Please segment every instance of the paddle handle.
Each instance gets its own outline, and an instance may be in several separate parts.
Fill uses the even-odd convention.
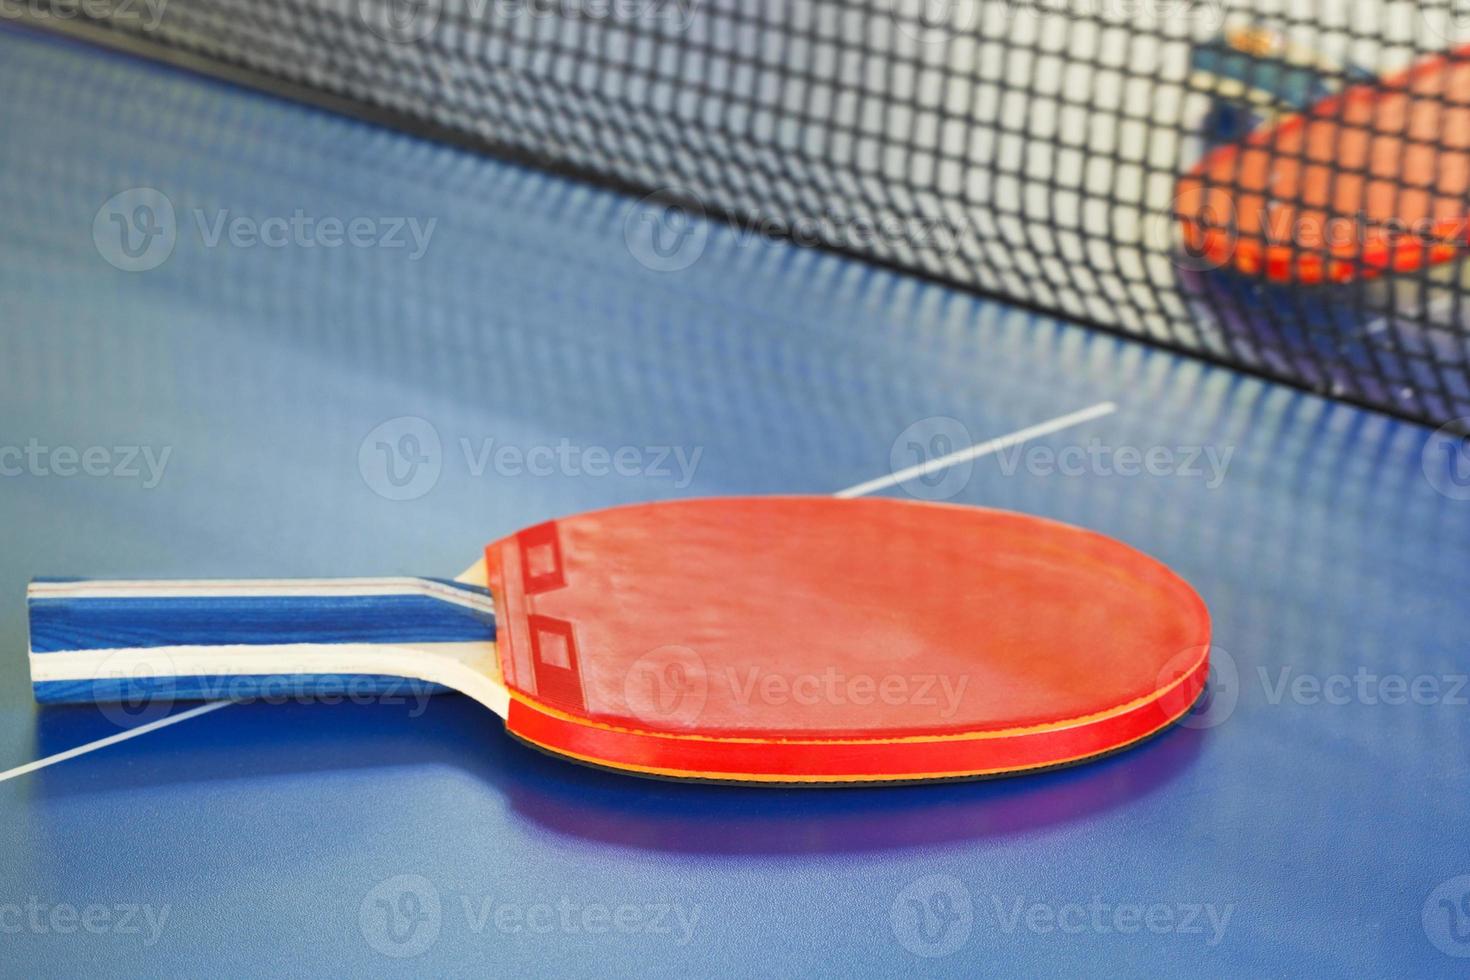
[[[35,699],[44,703],[125,702],[152,699],[324,699],[347,696],[375,697],[402,690],[404,678],[421,682],[418,689],[479,689],[476,677],[497,681],[494,605],[486,589],[454,581],[425,578],[362,578],[354,579],[147,581],[35,580],[28,587],[31,677]],[[500,697],[494,691],[466,690],[495,707]]]

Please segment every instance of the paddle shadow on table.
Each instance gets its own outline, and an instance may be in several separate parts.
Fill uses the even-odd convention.
[[[953,783],[861,788],[778,788],[690,783],[631,777],[550,758],[507,737],[500,722],[466,697],[450,695],[433,698],[417,718],[401,705],[234,705],[23,777],[32,802],[224,779],[257,781],[262,795],[272,792],[272,778],[314,773],[362,776],[364,794],[382,787],[378,777],[442,779],[448,769],[484,785],[487,803],[499,809],[506,800],[514,814],[554,834],[624,848],[672,853],[746,855],[875,852],[1013,836],[1068,824],[1123,807],[1160,791],[1196,762],[1209,733],[1178,726],[1132,749],[1088,764],[1018,777]],[[46,754],[78,745],[77,732],[95,729],[95,706],[45,708],[37,713],[37,746]],[[353,785],[338,781],[338,792]]]

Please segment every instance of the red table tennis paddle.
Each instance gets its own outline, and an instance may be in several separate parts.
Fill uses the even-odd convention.
[[[1188,249],[1211,265],[1265,278],[1270,281],[1309,284],[1368,280],[1387,272],[1410,272],[1463,257],[1470,220],[1470,46],[1428,59],[1397,75],[1344,89],[1310,107],[1212,151],[1178,184],[1175,206]]]
[[[688,500],[620,507],[547,522],[495,542],[461,581],[424,579],[156,582],[36,581],[29,590],[32,682],[44,702],[118,697],[118,682],[164,684],[178,696],[199,696],[209,678],[319,675],[418,678],[464,692],[503,716],[511,734],[548,752],[601,766],[658,776],[791,783],[902,781],[983,776],[1063,765],[1119,749],[1163,729],[1190,708],[1206,680],[1210,622],[1195,591],[1160,562],[1105,536],[1033,516],[926,502],[785,496]]]

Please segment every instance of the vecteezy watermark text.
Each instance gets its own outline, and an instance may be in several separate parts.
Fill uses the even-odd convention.
[[[70,445],[47,446],[33,436],[23,445],[0,445],[0,479],[27,476],[41,478],[61,478],[84,477],[140,480],[144,489],[155,489],[162,481],[172,453],[172,446],[117,445],[113,446],[94,445],[81,447]]]
[[[1332,710],[1353,705],[1381,710],[1460,710],[1470,707],[1470,674],[1454,671],[1408,674],[1380,671],[1362,664],[1331,672],[1305,671],[1293,664],[1257,665],[1253,671],[1243,673],[1231,652],[1213,644],[1210,648],[1210,676],[1206,690],[1180,724],[1190,728],[1207,729],[1225,723],[1242,702],[1275,710],[1284,706],[1313,710]]]
[[[126,272],[142,272],[158,268],[173,254],[182,239],[204,249],[334,250],[339,249],[377,249],[403,253],[408,261],[417,261],[427,253],[438,219],[409,216],[312,214],[298,207],[288,215],[264,215],[238,213],[229,208],[192,208],[181,221],[171,199],[155,188],[137,187],[118,193],[104,203],[93,218],[93,241],[100,255],[112,266]]]
[[[684,947],[691,941],[702,917],[702,906],[670,901],[648,901],[622,897],[600,900],[587,900],[564,895],[533,902],[498,901],[492,896],[463,893],[445,896],[435,884],[420,874],[401,874],[378,882],[365,895],[359,909],[359,927],[369,947],[386,956],[405,959],[424,954],[447,928],[461,928],[476,937],[492,933],[523,938],[578,935],[593,936],[646,936]]]
[[[1218,28],[1223,21],[1223,0],[1004,0],[999,4],[991,0],[890,0],[890,13],[900,34],[924,44],[941,44],[984,33],[987,27],[986,13],[1001,9],[1008,22],[1022,16],[1083,18],[1117,22],[1141,20],[1154,23],[1174,19],[1186,19],[1206,29]]]
[[[258,217],[232,213],[228,208],[207,213],[203,208],[189,211],[201,242],[207,248],[217,248],[223,241],[236,248],[249,248],[259,245],[269,248],[358,248],[409,249],[407,259],[415,261],[424,255],[437,222],[437,217],[422,221],[415,217],[375,216],[357,216],[345,219],[335,216],[315,217],[298,208],[289,216]]]
[[[0,0],[0,20],[28,18],[39,21],[53,20],[64,21],[79,19],[135,25],[146,33],[156,30],[162,20],[169,0]]]
[[[630,445],[612,446],[580,444],[563,437],[553,443],[523,445],[488,437],[461,436],[455,442],[466,473],[472,478],[484,478],[487,474],[504,478],[534,478],[561,477],[597,479],[626,478],[669,480],[680,490],[691,485],[703,455],[703,446],[663,445]],[[409,500],[424,496],[436,485],[446,464],[446,452],[436,426],[420,416],[402,416],[380,423],[359,443],[358,466],[364,482],[377,494],[391,500]]]
[[[1152,22],[1175,19],[1187,19],[1199,24],[1217,27],[1223,22],[1223,0],[1005,0],[1007,10],[1012,16],[1024,13],[1038,16],[1051,15],[1098,18],[1115,21],[1143,19]]]
[[[408,705],[408,717],[417,718],[424,713],[431,698],[443,689],[427,682],[411,678],[387,676],[329,675],[309,673],[309,667],[303,666],[301,672],[243,676],[212,675],[208,665],[197,666],[191,663],[191,669],[197,669],[200,675],[192,684],[200,699],[208,701],[227,700],[240,704],[261,703],[273,705],[302,704]]]
[[[1270,670],[1259,666],[1258,675],[1268,704],[1277,705],[1289,698],[1292,703],[1304,706],[1323,704],[1337,706],[1356,704],[1369,706],[1384,705],[1392,706],[1411,705],[1425,707],[1441,705],[1459,707],[1470,705],[1470,675],[1452,673],[1407,675],[1392,673],[1381,674],[1360,665],[1351,675],[1341,672],[1324,675],[1297,672],[1291,664]]]
[[[1112,445],[1094,437],[1083,443],[1056,444],[1019,442],[986,453],[995,456],[1002,476],[1011,477],[1021,472],[1038,477],[1141,478],[1170,478],[1201,481],[1212,491],[1223,484],[1236,448],[1230,445]],[[959,494],[969,483],[976,462],[963,452],[976,444],[968,427],[960,420],[945,416],[931,416],[908,425],[895,439],[890,448],[890,469],[903,490],[923,500],[947,500]]]
[[[791,674],[769,671],[753,666],[744,671],[726,668],[726,679],[737,703],[744,705],[755,703],[771,705],[871,705],[933,707],[940,718],[951,718],[957,711],[970,677],[933,674],[884,674],[847,673],[831,667],[819,672]]]
[[[890,908],[890,925],[901,946],[919,957],[934,958],[950,955],[967,945],[974,929],[987,927],[1007,936],[1026,931],[1033,936],[1062,938],[1078,935],[1170,935],[1192,938],[1210,947],[1219,945],[1237,908],[1235,902],[1156,901],[1127,898],[1115,901],[1100,894],[1062,901],[1041,900],[1023,895],[990,894],[979,901],[965,883],[949,875],[930,875],[910,883],[896,895]]]
[[[1206,946],[1214,947],[1221,942],[1236,908],[1235,903],[1189,902],[1108,901],[1099,895],[1093,895],[1086,901],[1053,902],[1032,900],[1024,896],[990,895],[988,905],[1002,933],[1013,934],[1019,929],[1040,936],[1054,934],[1131,935],[1143,933],[1200,937]]]
[[[996,453],[1003,475],[1012,476],[1021,468],[1033,476],[1060,476],[1132,477],[1141,476],[1203,479],[1206,487],[1213,490],[1223,484],[1235,446],[1194,445],[1134,447],[1105,445],[1100,439],[1092,438],[1084,445],[1068,445],[1057,448],[1045,445],[1008,447]]]
[[[848,213],[829,208],[819,213],[785,213],[778,216],[754,212],[720,218],[717,223],[727,228],[731,245],[742,249],[769,238],[781,238],[801,247],[841,248],[856,251],[886,250],[893,246],[915,248],[948,257],[956,253],[964,241],[975,239],[974,230],[950,220],[932,216]],[[714,222],[696,194],[682,191],[662,190],[644,197],[629,208],[624,221],[624,241],[629,252],[640,265],[657,272],[677,272],[691,267],[704,254]]]
[[[1151,243],[1172,251],[1176,266],[1205,273],[1241,259],[1242,250],[1255,261],[1262,250],[1297,256],[1296,261],[1326,261],[1328,277],[1359,275],[1359,264],[1384,271],[1419,254],[1454,254],[1470,236],[1470,221],[1463,217],[1380,218],[1361,211],[1351,214],[1329,214],[1274,204],[1259,208],[1240,209],[1223,188],[1190,186],[1176,197],[1167,213],[1157,212],[1149,217]]]
[[[483,438],[476,444],[463,436],[459,442],[469,475],[476,477],[483,476],[488,469],[497,476],[514,477],[522,476],[543,477],[556,475],[599,478],[608,476],[672,478],[676,488],[685,489],[692,480],[703,452],[703,447],[665,446],[587,446],[575,444],[564,438],[554,443],[524,447],[512,444],[497,444],[494,438]]]
[[[906,706],[929,710],[936,718],[947,719],[956,715],[970,681],[969,676],[931,673],[870,673],[845,671],[833,666],[807,672],[785,672],[757,666],[711,671],[697,650],[681,645],[668,645],[649,651],[632,663],[624,674],[624,703],[633,715],[645,721],[674,726],[691,726],[705,707],[711,686],[721,686],[735,703],[745,706]]]
[[[93,902],[81,905],[67,902],[46,902],[33,895],[22,902],[0,902],[0,934],[71,935],[75,934],[137,936],[145,947],[153,947],[162,935],[171,911],[170,905],[153,906],[149,904]]]
[[[141,657],[134,651],[119,650],[92,671],[92,697],[103,716],[122,727],[130,727],[165,717],[182,694],[178,678],[187,675],[188,700],[227,701],[239,704],[337,704],[407,706],[409,718],[423,715],[432,697],[445,689],[421,679],[374,675],[318,673],[310,664],[276,673],[242,675],[235,673],[237,662],[191,661],[185,670],[162,648],[154,648]]]
[[[457,29],[463,30],[466,25],[488,26],[495,22],[505,25],[520,19],[555,18],[568,21],[642,23],[656,24],[682,32],[692,23],[697,5],[696,0],[464,0],[455,5],[453,16]],[[355,0],[357,16],[371,32],[392,43],[411,44],[420,41],[433,33],[444,15],[447,0]]]

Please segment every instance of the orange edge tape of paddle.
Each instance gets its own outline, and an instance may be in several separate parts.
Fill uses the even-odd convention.
[[[666,777],[759,782],[859,782],[959,778],[1008,773],[1064,765],[1123,748],[1133,744],[1173,724],[1190,709],[1203,686],[1208,670],[1208,646],[1205,642],[1200,657],[1173,682],[1155,692],[1103,711],[1040,725],[958,734],[877,738],[776,738],[728,737],[643,731],[572,716],[512,691],[512,709],[507,718],[507,728],[518,737],[546,751],[595,765]],[[605,755],[591,755],[554,744],[545,739],[533,737],[523,730],[521,723],[545,719],[573,727],[577,732],[589,734],[604,733],[616,740],[651,739],[659,743],[696,742],[713,745],[742,744],[798,749],[808,746],[839,746],[855,748],[942,743],[974,744],[990,740],[1059,733],[1107,721],[1158,703],[1185,684],[1193,686],[1192,696],[1181,699],[1179,708],[1153,725],[1139,727],[1125,738],[1070,754],[1048,757],[1044,761],[951,770],[918,771],[890,770],[869,773],[767,772],[709,769],[685,769],[646,765]]]

